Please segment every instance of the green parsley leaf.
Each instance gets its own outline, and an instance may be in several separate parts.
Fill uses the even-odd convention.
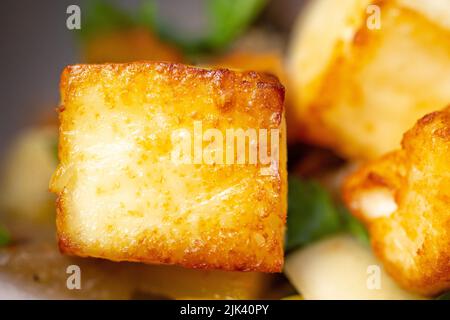
[[[448,292],[447,292],[443,294],[442,294],[435,299],[438,300],[450,300],[450,291]]]
[[[336,207],[339,213],[342,220],[342,226],[344,231],[353,235],[356,239],[365,244],[368,245],[370,244],[370,240],[368,232],[364,225],[356,218],[350,213],[344,205],[341,204]]]
[[[157,6],[154,0],[146,0],[141,2],[137,14],[137,18],[136,20],[139,25],[147,27],[152,30],[162,30],[164,27],[158,19],[158,11]]]
[[[103,0],[86,1],[86,7],[82,16],[82,27],[79,33],[82,40],[102,32],[114,30],[120,30],[131,27],[144,26],[156,33],[161,39],[172,43],[180,48],[188,55],[196,56],[223,49],[227,46],[248,27],[262,10],[268,0],[211,0],[205,1],[208,25],[206,33],[197,38],[186,37],[182,32],[172,29],[169,23],[158,18],[158,8],[155,0],[142,0],[138,10],[134,13],[129,13],[110,2]]]
[[[11,238],[9,233],[5,228],[0,225],[0,246],[3,246],[8,244],[9,243]]]
[[[303,181],[291,176],[288,185],[288,206],[287,229],[286,249],[291,250],[297,247],[302,246],[319,239],[327,235],[338,232],[341,228],[341,222],[330,196],[318,183],[311,181]]]
[[[205,40],[206,44],[212,49],[220,49],[226,46],[246,29],[261,11],[265,4],[266,0],[212,0],[207,2],[208,4],[208,16],[211,29]]]
[[[131,27],[136,24],[136,20],[132,15],[116,5],[112,2],[103,0],[93,0],[89,1],[85,1],[85,8],[83,8],[81,19],[82,19],[82,24],[79,33],[82,39],[85,39],[97,34],[114,30],[120,30]]]
[[[287,251],[300,247],[318,240],[327,236],[341,232],[346,232],[351,234],[362,242],[367,244],[369,240],[368,234],[364,226],[355,218],[354,218],[342,204],[336,204],[327,191],[316,182],[305,180],[301,180],[295,177],[290,177],[288,188],[288,210],[287,225],[286,248]]]

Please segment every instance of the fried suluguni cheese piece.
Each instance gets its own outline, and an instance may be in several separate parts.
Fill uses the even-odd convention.
[[[300,127],[296,125],[294,111],[292,108],[291,90],[289,90],[288,78],[284,69],[282,55],[276,51],[265,51],[259,52],[253,51],[235,50],[219,58],[211,63],[216,67],[220,67],[241,70],[248,70],[267,73],[277,76],[280,81],[287,90],[285,104],[287,128],[287,139],[288,143],[295,143],[298,139]]]
[[[427,295],[432,295],[450,289],[450,107],[442,111],[431,113],[419,120],[415,127],[404,135],[402,149],[388,154],[364,166],[348,178],[344,185],[344,197],[347,204],[354,214],[366,223],[370,232],[374,251],[381,259],[392,276],[407,289]]]
[[[253,72],[234,72],[224,69],[209,70],[176,64],[144,62],[140,63],[68,66],[63,72],[61,86],[59,166],[51,182],[51,191],[58,193],[57,210],[57,227],[61,252],[82,256],[160,264],[175,264],[193,268],[272,272],[280,272],[283,264],[283,243],[286,214],[286,144],[283,106],[284,88],[275,77]]]
[[[169,62],[182,62],[184,59],[182,53],[175,47],[170,44],[164,42],[148,29],[140,28],[134,28],[134,29],[106,32],[95,35],[86,40],[83,49],[84,58],[88,63],[121,62],[127,62],[139,60],[168,61]]]
[[[12,143],[12,147],[8,151],[3,159],[3,167],[0,168],[0,213],[7,213],[10,218],[18,219],[22,218],[26,221],[33,221],[37,222],[50,221],[54,219],[54,196],[47,191],[48,181],[55,169],[57,164],[56,155],[57,127],[53,125],[46,125],[33,127],[23,131]]]
[[[384,1],[362,0],[313,0],[294,30],[288,55],[287,68],[294,97],[297,122],[302,123],[304,139],[331,148],[342,156],[358,160],[373,159],[397,148],[404,132],[413,126],[416,120],[428,113],[446,107],[450,100],[450,2],[437,0],[388,0]]]

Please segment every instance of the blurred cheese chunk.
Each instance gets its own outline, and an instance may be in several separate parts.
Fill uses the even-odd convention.
[[[450,2],[446,0],[401,0],[376,1],[364,0],[318,0],[310,2],[310,6],[300,18],[292,36],[288,56],[287,69],[293,93],[297,120],[303,125],[303,137],[311,142],[330,147],[343,156],[354,159],[371,159],[398,147],[403,133],[421,116],[444,107],[450,102]],[[375,25],[379,17],[379,28]]]
[[[85,60],[89,63],[116,62],[126,62],[140,60],[149,60],[175,62],[182,62],[184,58],[179,50],[171,45],[163,42],[154,34],[150,30],[143,28],[135,28],[133,29],[107,32],[96,35],[86,40],[83,50]]]
[[[435,295],[450,289],[450,116],[450,107],[441,111],[431,113],[420,119],[414,127],[405,134],[402,143],[402,149],[394,151],[363,166],[346,178],[343,190],[344,199],[352,213],[364,221],[369,229],[374,250],[386,267],[388,272],[407,289],[427,295]],[[374,201],[374,193],[383,195]]]
[[[13,142],[10,149],[3,160],[2,177],[0,181],[0,207],[2,211],[20,218],[34,221],[39,220],[43,220],[53,215],[55,196],[48,192],[48,181],[57,165],[56,149],[57,141],[57,128],[50,126],[25,129]]]
[[[332,299],[345,300],[362,299],[366,300],[379,299],[398,299],[402,300],[411,299],[419,299],[420,297],[402,290],[381,267],[380,262],[375,259],[370,250],[349,236],[339,235],[318,242],[290,254],[286,259],[285,272],[291,282],[306,300],[319,300]]]
[[[51,189],[58,194],[57,227],[61,251],[70,254],[149,263],[182,265],[186,267],[246,271],[280,272],[283,264],[283,244],[286,215],[286,143],[283,106],[284,89],[275,77],[253,72],[233,72],[225,69],[210,70],[165,63],[134,63],[130,64],[84,65],[66,67],[61,84],[62,105],[60,109],[60,164],[51,182]],[[198,139],[195,129],[200,121],[203,130],[216,129],[225,137],[228,130],[264,129],[277,134],[271,138],[279,147],[267,146],[269,154],[279,152],[279,161],[263,166],[260,162],[239,164],[238,159],[247,151],[237,147],[231,149],[232,164],[199,162],[192,158],[190,163],[180,163],[172,158],[175,145],[172,135],[182,129],[183,135],[191,135],[191,139]],[[254,142],[259,149],[265,147],[258,140],[246,139],[246,150]],[[205,140],[203,144],[206,151],[211,143]],[[221,151],[217,144],[212,150]]]
[[[50,242],[29,242],[11,247],[0,248],[0,299],[182,299],[188,296],[193,299],[254,299],[261,298],[268,282],[270,275],[252,272],[229,272],[214,270],[195,270],[172,266],[153,266],[131,263],[114,263],[109,261],[97,259],[85,259],[63,256],[58,251],[54,244]],[[72,284],[70,277],[76,273],[69,266],[76,266],[80,268],[80,290],[69,290],[67,286],[68,281]],[[67,273],[68,268],[73,271]]]

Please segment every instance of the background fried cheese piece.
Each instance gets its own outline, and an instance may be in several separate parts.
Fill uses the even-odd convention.
[[[83,53],[85,60],[89,63],[118,62],[125,62],[141,60],[180,62],[184,60],[182,53],[175,47],[163,42],[154,34],[150,30],[142,28],[136,28],[134,29],[108,32],[93,36],[85,41],[83,49]]]
[[[275,77],[253,72],[233,72],[225,69],[207,70],[173,63],[142,63],[68,66],[62,74],[61,89],[59,166],[51,182],[51,191],[58,193],[57,228],[61,252],[75,255],[98,257],[118,261],[137,261],[160,264],[174,264],[195,268],[273,272],[280,272],[283,264],[283,243],[286,214],[286,143],[283,107],[284,88]],[[225,137],[227,129],[257,129],[278,130],[279,162],[273,163],[269,174],[262,174],[263,164],[237,164],[237,155],[247,151],[234,147],[235,164],[205,163],[178,163],[171,158],[174,148],[173,133],[185,128],[196,140],[195,123],[200,123],[204,134],[209,129],[218,129]],[[204,140],[202,150],[208,150],[212,143]],[[246,150],[249,145],[258,141],[246,139]],[[221,151],[217,144],[213,151]]]
[[[0,248],[0,256],[3,262],[0,266],[0,299],[31,299],[186,299],[255,299],[266,297],[272,275],[256,272],[229,272],[218,270],[198,270],[166,265],[149,265],[133,263],[116,263],[105,260],[62,256],[55,247],[53,241],[29,241],[13,246]],[[81,288],[77,290],[68,290],[68,283],[74,285],[73,281],[68,281],[68,277],[73,277],[74,273],[71,267],[80,267],[81,277]],[[71,274],[66,273],[67,270],[72,270]]]
[[[366,223],[370,231],[373,248],[393,277],[407,289],[427,295],[432,295],[450,289],[450,106],[443,111],[431,113],[419,120],[415,127],[408,131],[404,136],[401,150],[395,151],[361,168],[347,179],[344,186],[344,198],[349,208]]]
[[[297,121],[303,124],[303,139],[331,148],[344,157],[359,160],[373,159],[397,148],[404,132],[413,126],[416,120],[428,113],[444,108],[450,101],[450,13],[450,2],[438,0],[388,0],[384,1],[362,0],[318,0],[310,2],[310,6],[299,19],[292,36],[287,61],[287,69],[290,79],[290,87],[293,91]]]

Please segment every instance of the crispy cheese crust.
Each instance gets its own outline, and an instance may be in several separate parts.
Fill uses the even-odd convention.
[[[310,142],[331,148],[344,157],[359,160],[374,159],[397,148],[404,132],[413,126],[416,120],[428,113],[445,107],[450,101],[450,25],[442,21],[448,21],[450,2],[435,0],[424,1],[416,0],[317,0],[310,2],[310,7],[300,19],[294,31],[288,55],[287,69],[293,91],[297,121],[302,124],[303,138]],[[370,25],[379,18],[379,29]],[[377,16],[376,7],[380,10]]]
[[[443,111],[431,113],[419,120],[415,127],[407,132],[404,136],[401,150],[395,151],[363,167],[348,178],[344,186],[344,197],[349,208],[366,223],[370,231],[373,248],[394,278],[407,289],[426,295],[433,295],[450,289],[450,106]]]
[[[57,229],[61,251],[68,254],[159,264],[175,264],[193,268],[272,272],[280,272],[283,264],[283,243],[286,214],[286,145],[283,107],[284,89],[276,78],[253,72],[234,72],[224,69],[210,70],[169,63],[141,62],[142,63],[68,66],[62,74],[61,87],[59,166],[51,182],[51,191],[58,193],[57,210]],[[224,134],[228,128],[244,128],[279,129],[280,162],[271,175],[261,175],[261,164],[175,164],[170,157],[174,147],[170,136],[179,128],[193,129],[195,121],[201,121],[203,130],[215,128]],[[241,151],[235,147],[235,156]],[[203,147],[209,146],[204,140]]]
[[[292,91],[290,88],[287,75],[284,68],[282,54],[276,51],[256,52],[235,50],[213,61],[212,65],[217,67],[241,70],[250,70],[260,72],[268,73],[276,76],[287,90],[286,89],[285,105],[285,109],[287,125],[287,139],[288,143],[293,143],[299,140],[301,127],[297,125],[293,108],[292,99]]]

